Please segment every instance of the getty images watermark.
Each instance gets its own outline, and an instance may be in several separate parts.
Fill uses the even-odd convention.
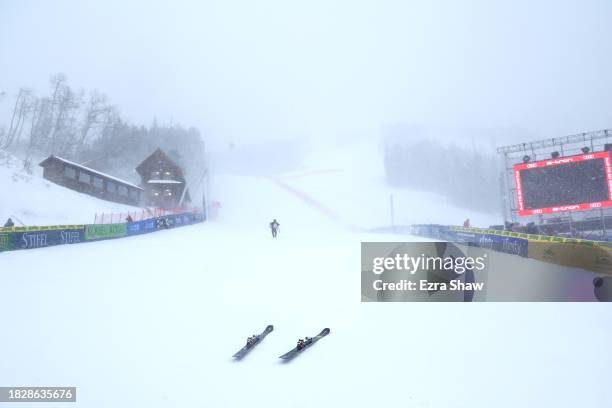
[[[362,265],[362,301],[468,301],[484,299],[485,295],[488,260],[488,254],[469,255],[456,244],[444,242],[413,242],[407,243],[373,242],[371,243],[362,243],[361,259]]]

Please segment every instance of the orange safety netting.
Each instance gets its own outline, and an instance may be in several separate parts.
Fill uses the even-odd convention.
[[[109,224],[118,223],[133,222],[170,215],[182,213],[195,213],[202,212],[196,207],[179,207],[171,209],[155,208],[145,208],[141,210],[115,213],[107,213],[95,214],[94,224]]]

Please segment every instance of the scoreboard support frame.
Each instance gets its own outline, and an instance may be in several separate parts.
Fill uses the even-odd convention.
[[[602,228],[607,229],[605,220],[608,219],[607,225],[612,228],[612,196],[610,196],[610,206],[603,206],[587,207],[576,209],[557,209],[557,211],[529,214],[520,209],[517,197],[517,181],[513,166],[524,164],[523,157],[529,156],[529,162],[543,161],[548,159],[552,160],[551,152],[559,152],[559,159],[575,156],[595,154],[605,151],[606,144],[612,145],[612,129],[601,130],[560,137],[551,138],[499,147],[497,151],[501,158],[502,167],[500,180],[502,195],[502,202],[505,221],[518,222],[525,224],[531,222],[541,225],[555,217],[565,217],[569,223],[573,224],[583,219],[594,217],[601,220]],[[583,153],[582,149],[588,147],[589,153]],[[609,191],[612,187],[609,179]],[[606,231],[602,231],[602,235],[606,235]]]

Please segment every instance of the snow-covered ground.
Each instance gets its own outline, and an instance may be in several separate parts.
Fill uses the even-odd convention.
[[[348,406],[461,407],[574,406],[608,407],[612,401],[606,386],[612,372],[611,355],[606,352],[611,340],[612,314],[601,304],[492,304],[360,303],[360,241],[395,240],[399,237],[350,232],[266,178],[217,177],[212,184],[223,206],[218,221],[120,240],[0,254],[0,312],[3,330],[0,340],[0,385],[77,385],[79,407],[331,407]],[[298,338],[315,334],[329,326],[332,333],[288,365],[280,362],[278,356],[293,347]],[[273,323],[276,329],[241,362],[232,361],[231,355],[242,346],[246,337],[263,329]],[[265,226],[274,215],[282,223],[279,239],[272,240]]]
[[[22,170],[23,165],[21,161],[0,150],[0,186],[2,193],[0,197],[0,226],[5,222],[7,218],[12,217],[16,225],[24,224],[31,226],[94,223],[95,213],[125,213],[129,211],[142,211],[139,208],[98,199],[94,197],[78,193],[70,189],[57,185],[42,178],[41,169],[34,163],[33,168],[33,174],[29,175]]]
[[[360,303],[360,242],[419,238],[367,233],[358,228],[345,228],[347,221],[362,226],[384,223],[387,212],[379,215],[373,206],[360,214],[351,212],[356,205],[350,198],[336,198],[332,191],[339,179],[318,173],[314,178],[281,176],[285,188],[270,178],[217,176],[212,179],[212,190],[222,206],[217,221],[125,239],[0,254],[0,316],[3,330],[0,339],[0,386],[78,386],[77,407],[390,407],[605,407],[612,405],[608,384],[612,374],[612,358],[607,351],[612,340],[612,314],[604,304],[506,303],[461,304],[427,303]],[[295,346],[296,339],[317,334],[323,327],[331,327],[331,334],[289,364],[282,364],[277,357]],[[232,361],[231,355],[242,347],[247,337],[262,330],[271,323],[276,329],[241,362]],[[271,238],[266,224],[275,216],[281,225],[278,239]],[[352,191],[345,185],[336,185],[337,190],[357,197],[357,191],[372,197],[364,188]],[[330,216],[329,211],[343,216],[339,219]],[[35,407],[64,404],[31,404]]]

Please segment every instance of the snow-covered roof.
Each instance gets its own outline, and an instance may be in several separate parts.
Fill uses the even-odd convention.
[[[126,181],[107,174],[96,170],[66,159],[53,155],[51,155],[46,159],[38,165],[43,166],[47,161],[52,160],[57,160],[70,165],[89,172],[93,173],[121,184],[125,185],[144,191],[144,189],[132,183]]]
[[[184,180],[183,170],[167,155],[158,147],[154,152],[139,164],[136,168],[137,173],[144,179],[148,179],[151,171],[153,171],[161,165],[161,167],[168,168],[169,167],[174,175],[174,177],[180,180]]]
[[[152,180],[148,180],[147,183],[152,184],[182,184],[182,182],[181,181],[166,179],[150,179]]]

